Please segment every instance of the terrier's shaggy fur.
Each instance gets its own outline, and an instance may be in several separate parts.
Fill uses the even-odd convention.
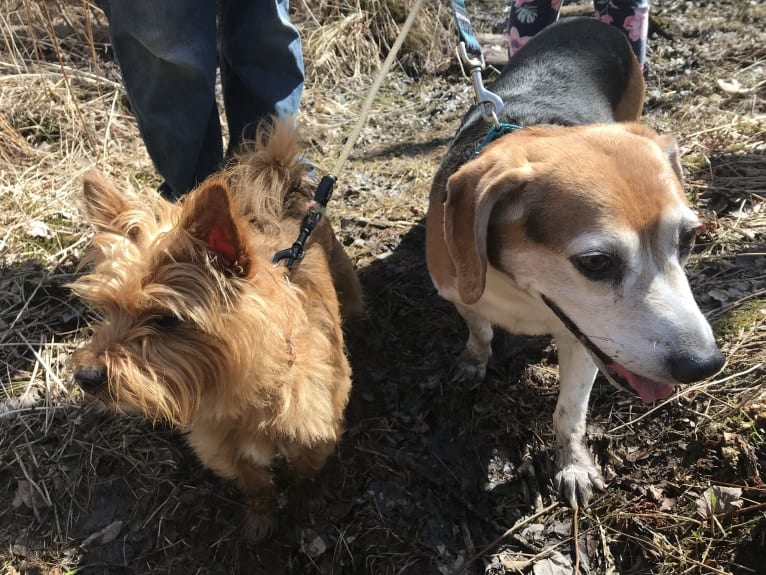
[[[187,432],[188,440],[202,463],[224,478],[233,479],[253,504],[248,526],[255,540],[268,536],[273,524],[274,491],[268,467],[279,452],[299,474],[313,474],[321,468],[339,437],[351,382],[339,315],[361,313],[360,287],[352,266],[326,220],[321,220],[308,242],[305,258],[289,274],[284,266],[271,264],[273,253],[294,243],[313,191],[300,161],[293,129],[279,122],[273,129],[262,130],[257,142],[223,173],[204,182],[181,203],[171,204],[155,195],[134,196],[119,192],[102,175],[89,172],[84,181],[85,209],[96,231],[90,271],[71,286],[75,292],[102,315],[90,339],[72,358],[75,379],[83,389],[119,411],[141,412],[149,419],[167,421]]]

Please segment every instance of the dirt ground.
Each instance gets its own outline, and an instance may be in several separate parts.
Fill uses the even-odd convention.
[[[579,560],[581,572],[605,574],[766,574],[766,390],[764,386],[766,315],[766,4],[743,0],[661,0],[653,8],[647,73],[646,122],[661,132],[676,134],[681,146],[689,196],[708,225],[688,266],[692,287],[729,361],[716,379],[686,388],[661,405],[648,406],[598,378],[591,400],[589,442],[610,487],[576,518],[551,493],[552,417],[557,391],[556,348],[548,338],[525,338],[497,331],[486,382],[475,385],[453,383],[449,375],[467,334],[455,310],[436,295],[424,265],[424,218],[430,179],[471,99],[470,83],[444,52],[432,53],[389,74],[340,182],[329,213],[361,276],[371,323],[349,327],[348,347],[355,375],[344,440],[313,488],[299,493],[289,475],[277,472],[281,514],[274,539],[256,546],[243,538],[246,503],[234,487],[202,468],[177,431],[99,409],[71,388],[66,359],[87,334],[88,311],[65,289],[91,236],[74,204],[81,174],[94,163],[124,185],[152,186],[158,183],[140,140],[106,42],[103,17],[95,10],[77,12],[77,3],[4,1],[0,53],[0,535],[0,575],[289,573],[294,574],[564,574]],[[328,80],[317,64],[311,71],[301,116],[309,157],[328,170],[357,115],[371,77],[340,71]],[[480,32],[501,32],[505,15],[502,1],[468,3],[474,25]],[[308,43],[312,22],[301,13]]]

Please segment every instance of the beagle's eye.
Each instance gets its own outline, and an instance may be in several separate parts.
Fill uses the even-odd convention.
[[[150,326],[159,331],[167,331],[172,329],[180,323],[180,319],[176,315],[169,313],[165,314],[158,314],[150,318],[148,322]]]
[[[620,275],[621,265],[617,258],[605,253],[597,252],[588,253],[574,256],[570,259],[578,271],[588,278],[594,280],[618,280]]]
[[[678,243],[679,247],[679,257],[683,262],[688,258],[695,243],[697,232],[696,228],[691,228],[684,230],[680,230]]]

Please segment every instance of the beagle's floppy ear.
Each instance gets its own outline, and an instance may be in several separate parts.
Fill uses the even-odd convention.
[[[684,185],[684,178],[680,160],[680,151],[676,139],[670,135],[662,135],[657,137],[657,142],[663,151],[679,181],[682,186]]]
[[[676,139],[671,135],[661,135],[649,127],[637,122],[623,124],[624,128],[631,133],[651,139],[659,146],[677,177],[682,187],[684,183],[683,172],[680,161],[680,151]]]
[[[467,163],[449,178],[447,185],[447,199],[444,205],[444,234],[449,254],[455,266],[460,297],[467,304],[472,304],[479,300],[485,289],[487,260],[487,232],[491,214],[498,201],[509,194],[520,192],[531,179],[533,170],[524,157],[522,166],[513,166],[519,163],[518,159],[512,161],[507,146],[494,146],[485,150],[481,156]],[[514,152],[524,153],[521,148],[515,148]]]

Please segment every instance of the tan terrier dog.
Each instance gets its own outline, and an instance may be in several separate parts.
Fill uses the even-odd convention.
[[[361,290],[353,268],[327,221],[321,220],[308,241],[305,256],[289,273],[285,266],[271,263],[274,253],[293,244],[314,191],[299,160],[294,130],[283,122],[260,132],[258,141],[225,172],[204,182],[180,203],[171,204],[157,196],[132,196],[120,192],[96,172],[84,178],[85,209],[96,231],[91,270],[72,285],[74,291],[102,315],[89,342],[73,354],[74,379],[83,390],[122,412],[140,412],[152,421],[165,420],[183,430],[201,462],[220,476],[234,480],[253,505],[246,529],[255,541],[267,537],[273,529],[275,496],[269,469],[274,455],[281,454],[299,475],[312,475],[320,469],[338,441],[351,384],[349,365],[345,355],[340,311],[351,315],[362,311]]]

